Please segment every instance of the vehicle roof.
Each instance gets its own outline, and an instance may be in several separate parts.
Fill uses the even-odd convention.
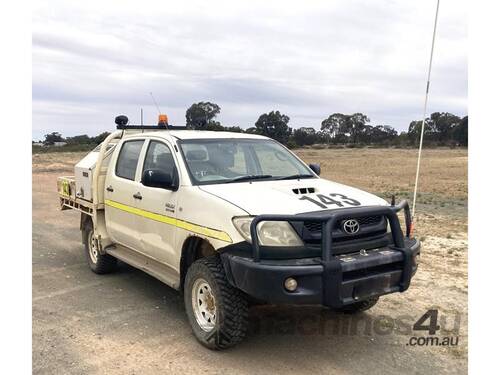
[[[187,130],[157,130],[153,131],[148,131],[143,133],[139,132],[126,132],[124,137],[142,135],[147,136],[153,136],[165,138],[169,138],[171,136],[181,140],[194,139],[263,139],[270,139],[267,137],[253,134],[232,132],[218,131]]]

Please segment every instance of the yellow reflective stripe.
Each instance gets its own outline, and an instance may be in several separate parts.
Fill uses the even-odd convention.
[[[225,232],[205,227],[174,218],[169,216],[163,215],[140,209],[129,206],[124,204],[109,200],[105,200],[106,205],[143,217],[177,227],[185,230],[216,239],[232,243],[231,237]]]

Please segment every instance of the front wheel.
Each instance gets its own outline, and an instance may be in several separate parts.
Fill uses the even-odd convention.
[[[94,231],[92,225],[87,225],[84,230],[85,249],[85,253],[88,264],[92,271],[98,274],[104,274],[112,272],[116,269],[117,263],[117,259],[112,256],[108,254],[101,254],[98,249],[96,241],[94,237]]]
[[[200,343],[211,349],[224,349],[235,345],[245,337],[248,319],[248,303],[245,295],[239,290],[230,285],[227,280],[224,269],[218,256],[211,256],[197,260],[191,265],[187,273],[184,285],[184,299],[187,315],[194,334]]]

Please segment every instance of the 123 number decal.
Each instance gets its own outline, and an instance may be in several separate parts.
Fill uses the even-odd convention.
[[[309,201],[324,209],[328,208],[329,205],[335,205],[338,207],[345,207],[345,205],[360,206],[361,204],[360,202],[354,199],[348,197],[342,194],[336,193],[332,193],[328,195],[320,194],[316,194],[317,200],[309,196],[303,196],[298,199],[303,200]]]

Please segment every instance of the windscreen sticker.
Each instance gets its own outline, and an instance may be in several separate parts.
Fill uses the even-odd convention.
[[[300,197],[299,200],[305,200],[315,204],[320,207],[324,209],[328,208],[328,206],[335,205],[338,207],[345,207],[345,205],[355,206],[359,206],[362,204],[356,200],[339,193],[330,193],[329,195],[319,194],[315,194],[317,199],[313,198],[309,195],[307,196],[305,195]]]

